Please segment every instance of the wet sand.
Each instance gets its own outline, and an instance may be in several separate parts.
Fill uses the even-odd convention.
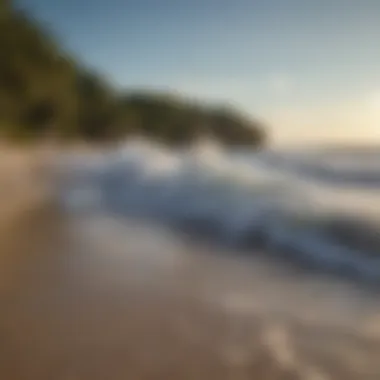
[[[378,379],[380,375],[380,353],[379,304],[376,295],[369,295],[347,284],[293,272],[259,261],[237,260],[212,254],[212,248],[183,241],[169,231],[106,218],[99,215],[67,215],[51,204],[39,203],[15,218],[0,241],[0,378],[9,380],[182,379],[289,379],[293,380]]]

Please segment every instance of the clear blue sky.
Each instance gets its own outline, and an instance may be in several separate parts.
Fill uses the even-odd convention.
[[[48,22],[67,47],[120,86],[168,88],[206,99],[225,99],[238,105],[247,112],[260,115],[272,122],[276,131],[289,136],[308,133],[333,135],[341,133],[346,111],[355,112],[350,118],[350,128],[355,132],[364,126],[367,133],[373,133],[375,124],[380,123],[380,0],[18,0],[39,18]],[[315,123],[310,123],[311,118],[317,119]],[[370,121],[367,112],[372,112]]]

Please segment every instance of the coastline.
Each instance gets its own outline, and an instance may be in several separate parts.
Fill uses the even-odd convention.
[[[13,219],[41,204],[49,200],[49,189],[48,172],[46,162],[48,151],[40,147],[21,147],[8,145],[0,143],[0,231],[3,232],[12,224]]]

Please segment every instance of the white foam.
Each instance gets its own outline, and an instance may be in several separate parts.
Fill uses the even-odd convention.
[[[72,173],[69,188],[90,186],[97,189],[93,193],[98,201],[98,206],[109,212],[127,216],[134,215],[147,216],[176,225],[189,224],[196,228],[215,226],[219,238],[229,243],[238,244],[243,240],[259,234],[269,248],[281,251],[288,255],[310,261],[316,265],[324,265],[338,269],[342,268],[375,279],[380,273],[380,263],[378,259],[363,259],[363,253],[349,247],[337,244],[322,232],[319,224],[325,213],[346,211],[352,214],[371,217],[380,211],[380,195],[374,190],[358,190],[347,185],[338,189],[303,176],[305,155],[296,156],[288,155],[270,164],[271,155],[266,152],[259,154],[241,155],[225,151],[213,143],[204,142],[190,149],[180,150],[170,150],[141,140],[131,142],[114,151],[90,156],[71,156],[70,161],[65,163]],[[323,165],[314,156],[314,166]]]

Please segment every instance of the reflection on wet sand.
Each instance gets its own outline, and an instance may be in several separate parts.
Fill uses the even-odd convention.
[[[13,222],[1,239],[0,322],[0,378],[12,380],[163,379],[298,379],[302,380],[355,379],[378,379],[380,372],[380,336],[376,335],[378,306],[373,297],[343,284],[312,279],[305,275],[287,272],[264,262],[235,260],[208,254],[209,248],[182,241],[168,231],[99,217],[64,215],[53,206],[41,206],[31,210]]]

